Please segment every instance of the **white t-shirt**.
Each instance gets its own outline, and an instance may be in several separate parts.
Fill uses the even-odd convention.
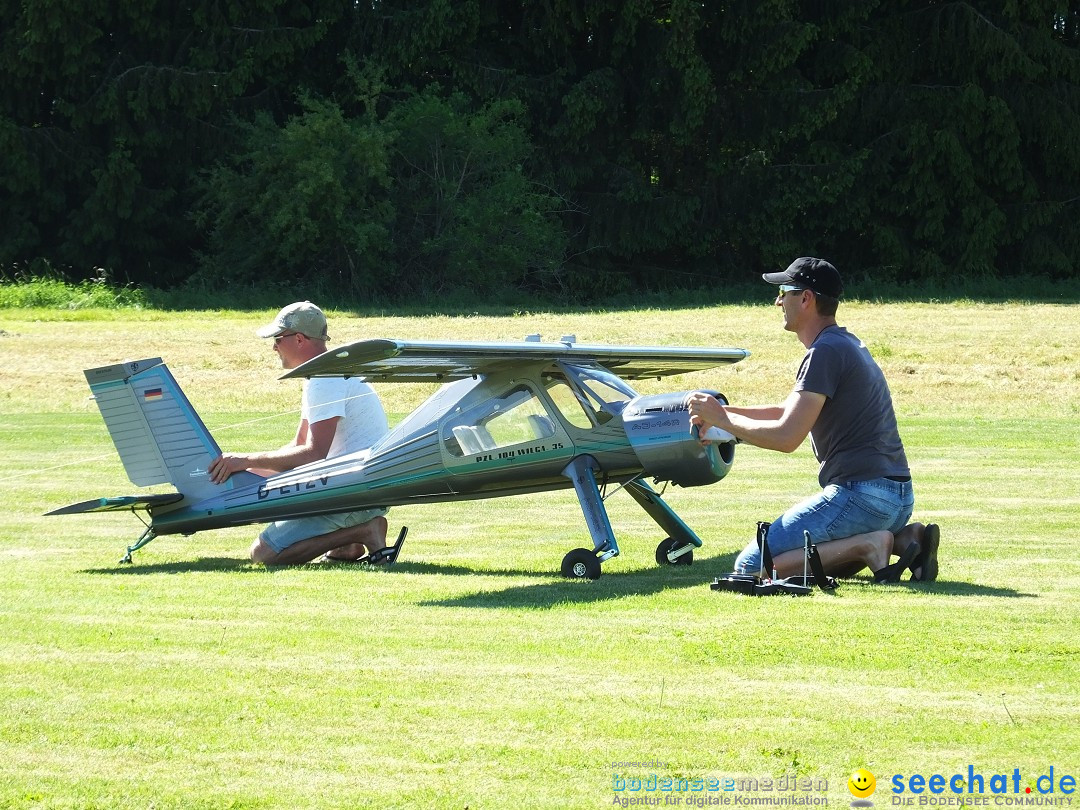
[[[370,385],[358,378],[328,377],[318,377],[304,381],[301,408],[301,419],[306,419],[309,425],[334,417],[341,417],[327,459],[367,449],[381,439],[388,431],[387,417],[379,399]]]

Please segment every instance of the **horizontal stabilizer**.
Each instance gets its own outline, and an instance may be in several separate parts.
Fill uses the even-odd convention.
[[[45,513],[46,516],[96,512],[129,511],[136,509],[147,509],[180,501],[184,497],[179,493],[167,493],[136,496],[103,497],[73,504]]]

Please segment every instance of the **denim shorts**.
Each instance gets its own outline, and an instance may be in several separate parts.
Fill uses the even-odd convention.
[[[809,531],[812,543],[819,543],[874,531],[887,530],[895,534],[907,524],[913,512],[914,495],[911,481],[897,482],[886,477],[871,480],[829,485],[818,494],[810,497],[792,507],[770,525],[767,538],[770,551],[773,557],[787,551],[804,548],[804,531]],[[739,554],[734,567],[738,573],[757,573],[762,563],[755,539]]]
[[[379,516],[387,514],[388,508],[379,508],[277,521],[265,527],[260,534],[260,539],[276,553],[280,553],[287,548],[309,538],[320,536],[340,529],[363,524]]]

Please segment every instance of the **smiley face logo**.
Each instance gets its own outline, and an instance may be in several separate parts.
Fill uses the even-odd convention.
[[[852,795],[858,798],[865,798],[873,794],[876,788],[876,780],[873,774],[865,769],[859,769],[852,774],[848,782],[848,788]]]

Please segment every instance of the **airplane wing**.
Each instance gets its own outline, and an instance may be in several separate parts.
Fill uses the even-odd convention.
[[[524,363],[561,360],[573,363],[601,365],[627,379],[657,378],[712,368],[741,361],[751,354],[742,348],[617,346],[574,343],[510,342],[440,342],[373,339],[353,343],[331,350],[285,373],[281,378],[306,378],[324,376],[361,376],[368,380],[384,382],[445,382],[492,373]]]

